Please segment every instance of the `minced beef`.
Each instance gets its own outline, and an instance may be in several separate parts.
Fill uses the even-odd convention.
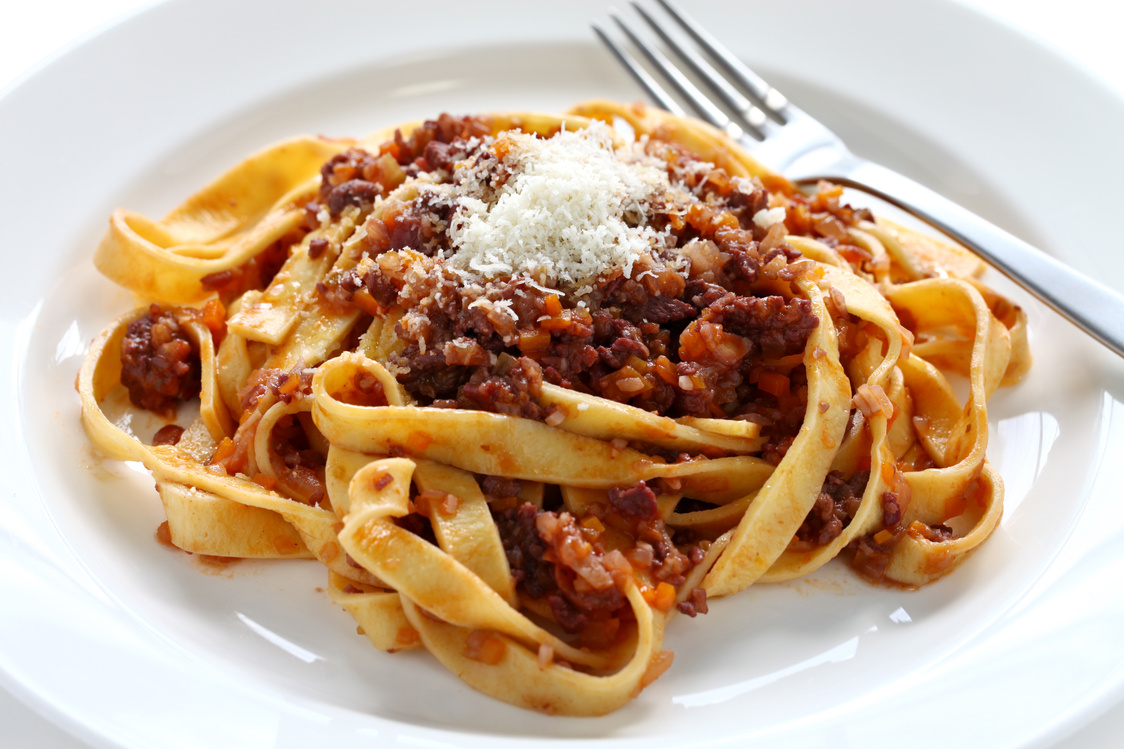
[[[201,388],[201,365],[198,351],[180,324],[180,315],[196,314],[195,310],[183,311],[163,308],[153,303],[145,314],[129,323],[122,343],[121,356],[122,367],[121,382],[128,389],[131,402],[138,407],[167,416],[171,415],[179,402],[197,397]]]
[[[840,535],[850,522],[857,511],[869,476],[869,471],[858,471],[848,479],[841,472],[832,470],[828,473],[817,499],[789,546],[790,550],[799,551],[807,551],[828,544]]]
[[[776,295],[764,297],[740,296],[730,293],[715,301],[704,310],[704,319],[723,326],[723,330],[749,340],[762,358],[774,359],[803,352],[809,335],[818,325],[818,319],[812,314],[810,301],[798,298],[788,300]]]

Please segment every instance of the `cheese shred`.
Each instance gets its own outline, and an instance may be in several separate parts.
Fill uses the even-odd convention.
[[[608,274],[631,275],[633,265],[659,242],[659,233],[643,223],[650,201],[669,190],[666,170],[629,143],[615,149],[611,129],[597,122],[578,131],[562,130],[550,139],[523,133],[508,133],[488,152],[489,158],[479,158],[459,169],[457,196],[453,199],[455,211],[449,227],[453,251],[447,260],[453,267],[485,281],[522,276],[554,287],[576,287]],[[490,158],[500,151],[503,158]]]

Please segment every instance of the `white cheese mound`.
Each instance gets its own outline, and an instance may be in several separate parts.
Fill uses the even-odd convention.
[[[449,229],[453,252],[446,260],[456,269],[485,281],[523,276],[556,288],[578,286],[611,271],[621,270],[628,277],[637,258],[651,250],[659,234],[643,224],[648,202],[668,189],[667,173],[658,163],[625,147],[615,152],[609,127],[598,121],[578,131],[562,131],[548,139],[516,132],[505,134],[507,151],[502,162],[485,159],[465,168]],[[497,168],[510,170],[510,175],[497,191],[488,187],[488,179]],[[626,215],[638,226],[629,226]]]
[[[757,226],[763,229],[767,229],[776,224],[785,221],[786,217],[786,211],[784,207],[776,207],[769,209],[763,209],[756,212],[752,219]]]

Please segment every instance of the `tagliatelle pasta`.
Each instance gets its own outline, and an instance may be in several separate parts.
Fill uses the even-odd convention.
[[[841,557],[869,580],[916,588],[947,574],[990,535],[1002,514],[1002,482],[987,460],[987,399],[1029,367],[1024,314],[976,280],[983,266],[966,251],[886,222],[847,204],[835,185],[805,195],[707,125],[641,107],[592,100],[563,116],[524,113],[452,117],[401,126],[356,141],[303,137],[251,156],[160,221],[118,210],[94,259],[100,270],[144,301],[94,340],[78,378],[83,424],[91,442],[110,458],[141,461],[155,477],[173,545],[192,553],[247,558],[316,559],[327,568],[330,592],[376,647],[388,651],[424,648],[471,687],[515,705],[561,715],[601,715],[625,705],[672,664],[662,636],[671,617],[706,614],[708,602],[761,583],[797,578]],[[151,437],[128,433],[106,414],[106,402],[125,390],[133,406],[165,415],[169,424]],[[966,379],[965,403],[949,379]]]

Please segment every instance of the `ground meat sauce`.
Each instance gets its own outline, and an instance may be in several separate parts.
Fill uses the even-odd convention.
[[[183,427],[176,424],[169,424],[156,431],[152,438],[152,446],[158,446],[177,445],[186,430]]]
[[[121,382],[128,389],[131,402],[138,407],[167,416],[172,416],[178,403],[196,397],[201,390],[201,368],[198,350],[181,326],[181,315],[196,315],[195,310],[164,309],[154,303],[145,314],[128,324],[121,348],[122,373]]]
[[[657,511],[656,494],[643,481],[632,487],[610,489],[607,505],[593,504],[580,522],[567,512],[541,509],[528,502],[493,511],[514,580],[523,596],[548,604],[553,617],[566,632],[586,637],[611,638],[631,613],[624,591],[635,570],[655,584],[662,583],[677,587],[685,584],[685,575],[706,556],[699,545],[690,545],[683,551],[674,543]],[[625,533],[635,542],[628,554],[605,550],[605,533]],[[681,610],[691,616],[706,612],[705,592],[697,589],[683,603]]]
[[[242,411],[246,413],[254,411],[263,397],[270,396],[272,402],[277,400],[291,404],[295,399],[310,395],[312,380],[315,370],[308,368],[300,368],[291,371],[273,368],[261,368],[253,372],[240,392]]]
[[[818,498],[788,548],[794,551],[808,551],[827,544],[837,538],[847,526],[857,511],[869,476],[869,471],[858,471],[848,479],[841,472],[832,470],[827,476]]]
[[[427,121],[407,137],[396,131],[395,139],[383,145],[377,155],[359,148],[351,148],[337,155],[324,164],[321,170],[321,185],[317,210],[322,206],[335,218],[348,206],[369,207],[408,177],[415,177],[419,172],[449,171],[455,162],[467,155],[465,148],[469,139],[490,134],[490,127],[480,119],[443,114],[436,120]],[[414,231],[418,222],[415,217],[394,224],[388,236],[392,248],[413,247],[410,234]],[[398,233],[397,242],[393,241],[395,229]]]
[[[280,461],[274,468],[277,474],[277,483],[282,484],[288,495],[308,505],[320,505],[327,500],[325,481],[325,456],[313,448],[309,440],[307,431],[296,416],[291,415],[281,418],[271,433],[271,448]]]

